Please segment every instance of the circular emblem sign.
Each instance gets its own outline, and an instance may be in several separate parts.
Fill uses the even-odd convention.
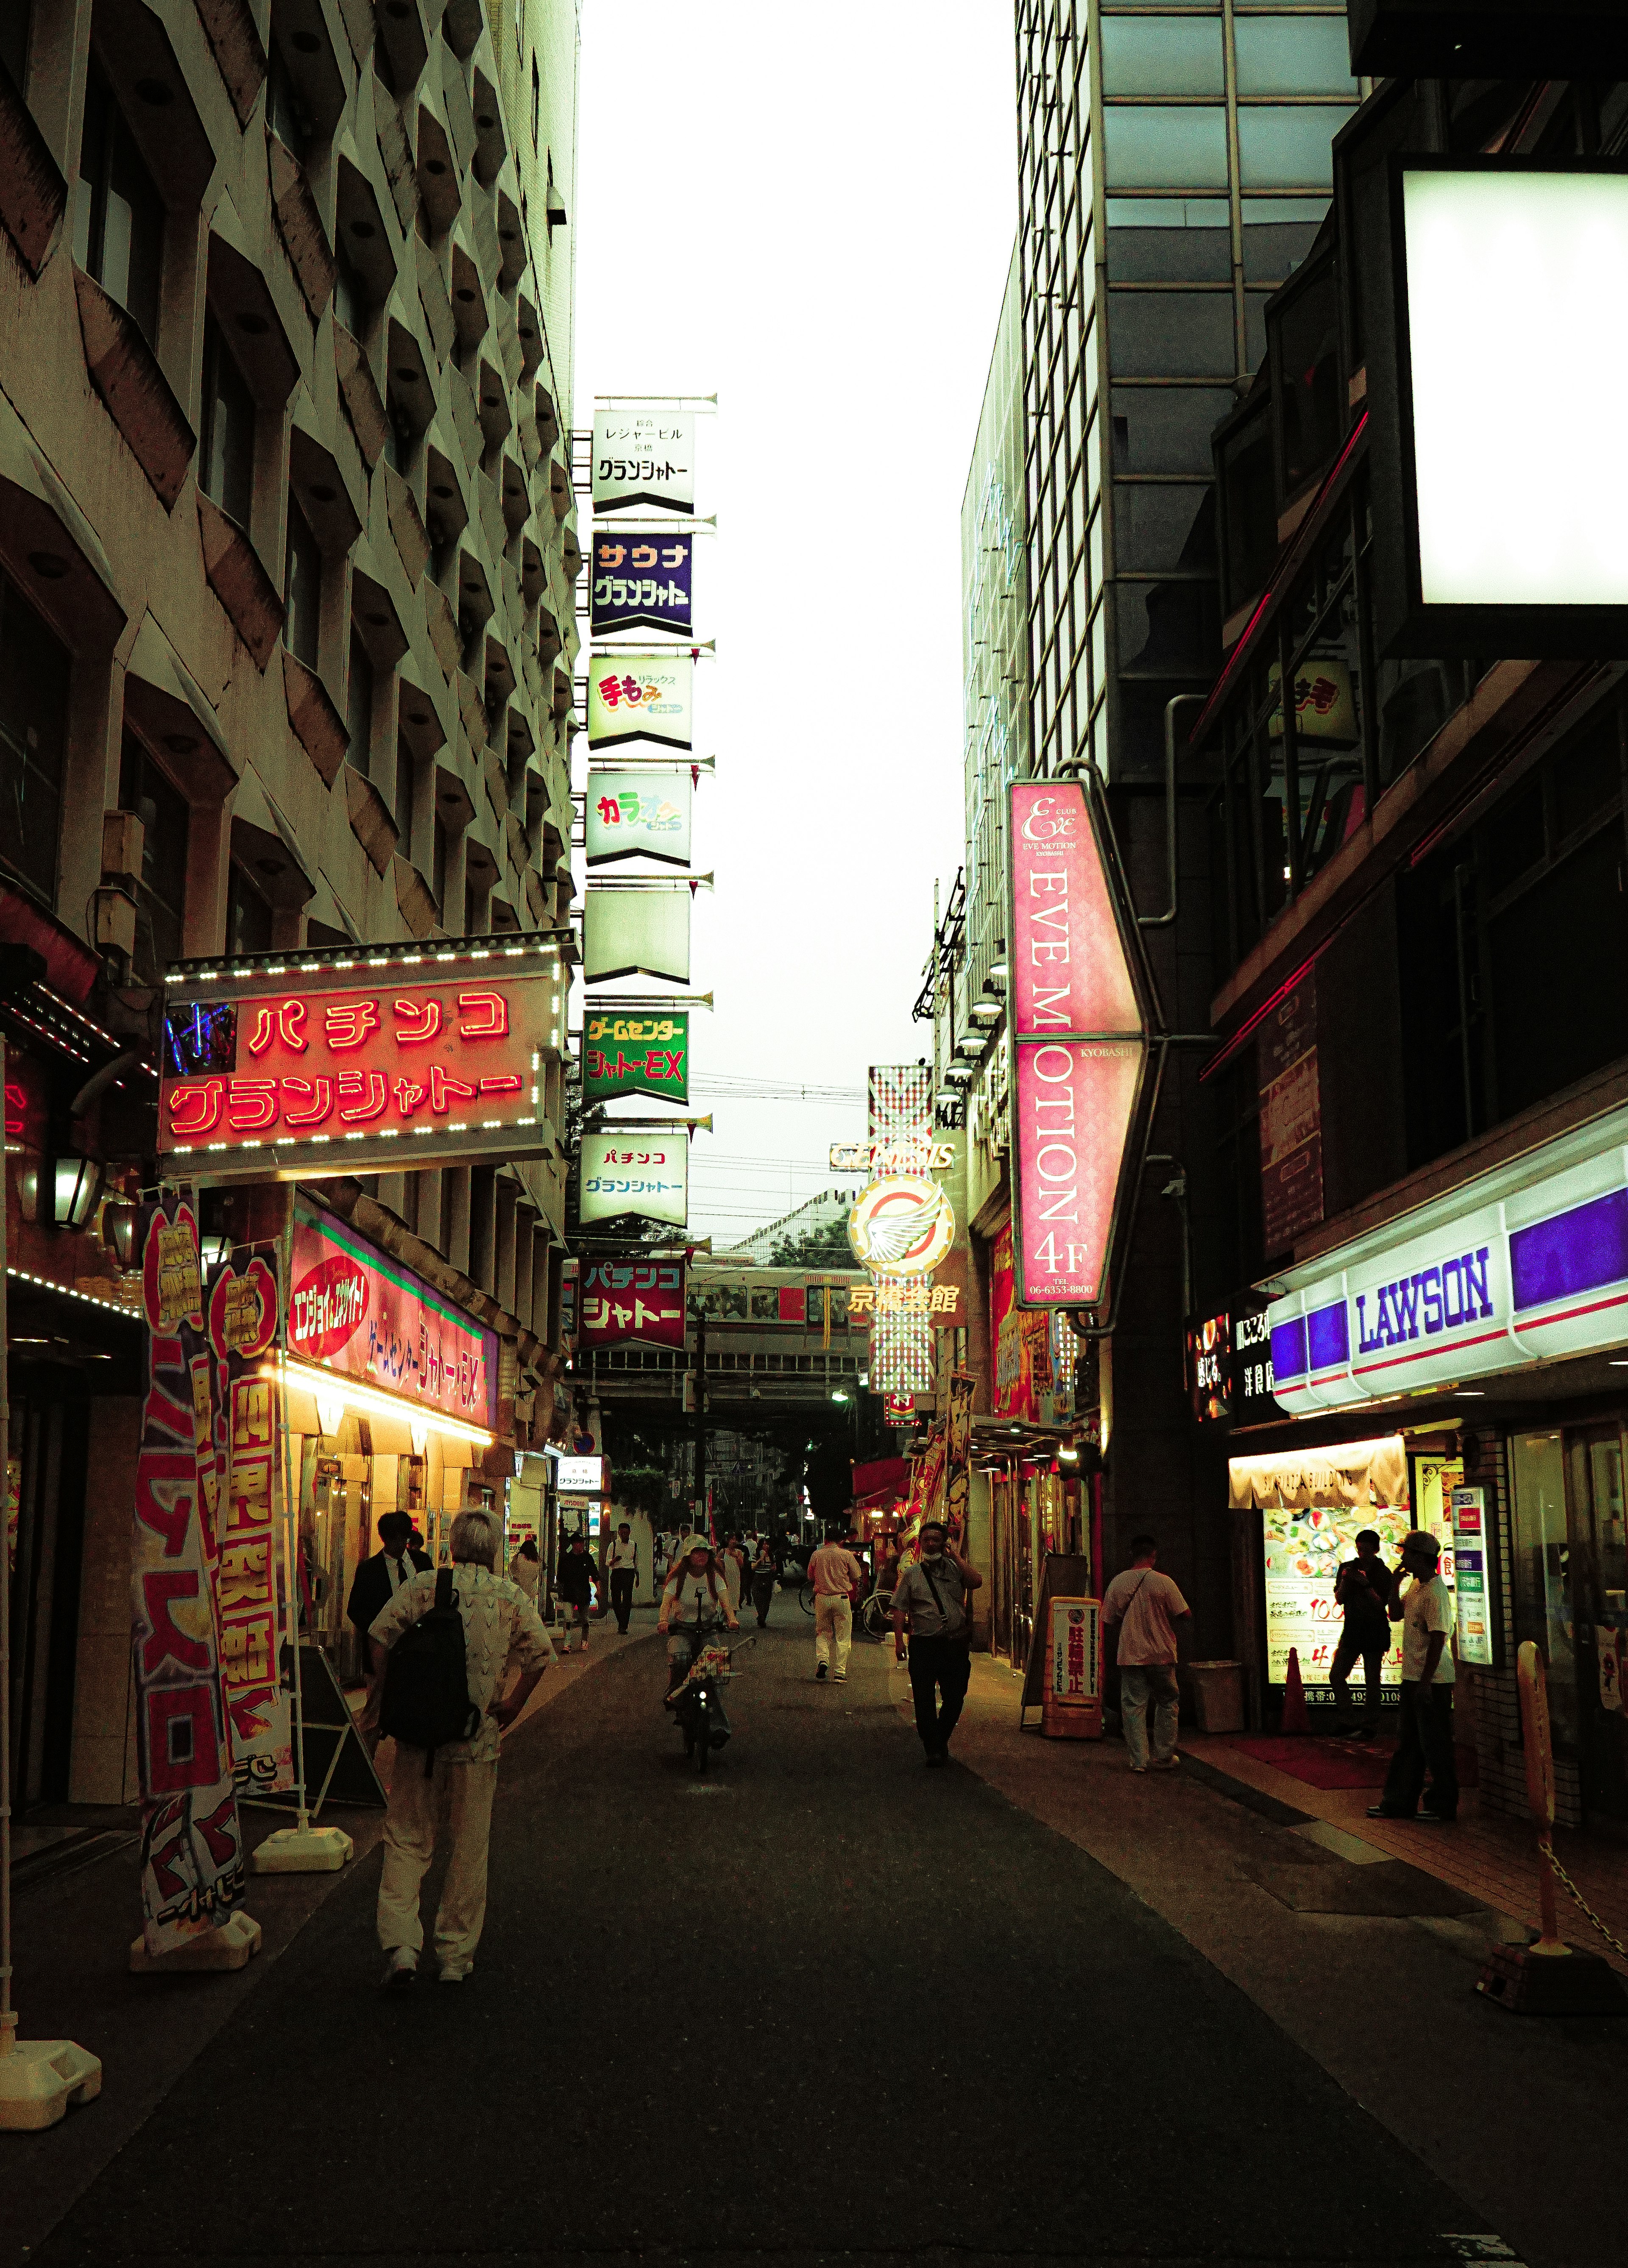
[[[860,1264],[873,1273],[901,1277],[929,1273],[947,1255],[954,1237],[954,1214],[947,1192],[925,1176],[904,1175],[873,1182],[860,1195],[849,1219],[850,1241]]]

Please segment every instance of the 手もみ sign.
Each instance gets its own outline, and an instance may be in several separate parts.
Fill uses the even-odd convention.
[[[693,745],[693,659],[689,653],[666,652],[599,654],[590,659],[587,728],[590,747],[596,750],[644,740],[687,750]]]

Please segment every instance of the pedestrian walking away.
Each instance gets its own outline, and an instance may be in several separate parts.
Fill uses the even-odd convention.
[[[751,1596],[759,1630],[766,1627],[777,1580],[776,1563],[767,1538],[760,1535],[750,1571]]]
[[[1440,1545],[1429,1532],[1414,1531],[1403,1538],[1400,1550],[1401,1570],[1412,1580],[1404,1594],[1398,1586],[1388,1606],[1389,1619],[1403,1625],[1400,1738],[1379,1804],[1368,1808],[1368,1816],[1417,1820],[1429,1824],[1450,1823],[1456,1819],[1459,1793],[1454,1743],[1453,1705],[1455,1668],[1450,1643],[1454,1626],[1454,1599],[1440,1572]]]
[[[1355,1536],[1357,1557],[1342,1565],[1337,1572],[1334,1598],[1344,1612],[1343,1631],[1331,1664],[1330,1681],[1336,1704],[1336,1732],[1365,1742],[1372,1741],[1380,1725],[1381,1668],[1391,1645],[1389,1608],[1395,1586],[1392,1572],[1379,1557],[1381,1539],[1375,1530],[1365,1529]],[[1352,1723],[1348,1682],[1351,1668],[1359,1658],[1364,1664],[1364,1716],[1360,1727]]]
[[[556,1586],[564,1632],[561,1651],[565,1655],[571,1652],[571,1636],[573,1631],[579,1634],[581,1652],[587,1653],[589,1611],[593,1593],[600,1581],[600,1571],[588,1552],[586,1536],[578,1531],[572,1533],[556,1571]]]
[[[523,1540],[510,1564],[509,1577],[534,1604],[542,1568],[536,1543],[531,1537]]]
[[[372,1671],[369,1637],[372,1624],[385,1605],[418,1572],[431,1568],[430,1555],[413,1544],[414,1528],[409,1515],[397,1510],[382,1513],[376,1525],[382,1549],[358,1565],[347,1602],[346,1615],[357,1633],[363,1670],[369,1682],[365,1707],[357,1719],[357,1731],[372,1756],[379,1741],[379,1709],[383,1681]]]
[[[399,1736],[383,1835],[384,1856],[377,1904],[377,1934],[387,1959],[382,1984],[394,1992],[412,1985],[424,1945],[419,1890],[435,1853],[438,1815],[444,1805],[449,1814],[451,1850],[433,1929],[441,1984],[462,1984],[472,1972],[486,1908],[489,1837],[502,1733],[519,1715],[554,1655],[535,1608],[518,1586],[495,1572],[501,1537],[497,1521],[484,1510],[467,1510],[453,1519],[451,1535],[451,1591],[462,1629],[469,1735],[429,1749],[416,1748]],[[438,1605],[438,1576],[433,1571],[416,1574],[376,1616],[371,1633],[377,1671],[385,1675],[391,1650]]]
[[[1105,1627],[1117,1627],[1122,1724],[1131,1771],[1169,1771],[1180,1764],[1176,1744],[1179,1713],[1177,1624],[1191,1627],[1191,1611],[1175,1580],[1157,1570],[1158,1543],[1151,1535],[1142,1535],[1131,1539],[1132,1566],[1112,1580],[1103,1599],[1102,1617]],[[1154,1708],[1151,1756],[1149,1748],[1148,1711],[1150,1701]]]
[[[852,1610],[863,1575],[857,1557],[838,1540],[821,1545],[808,1560],[807,1577],[814,1594],[815,1650],[815,1679],[822,1681],[834,1670],[835,1682],[845,1682],[851,1642]]]
[[[738,1615],[740,1607],[747,1561],[738,1535],[731,1535],[726,1539],[718,1558],[719,1570],[728,1588],[732,1609]]]
[[[610,1543],[607,1555],[611,1605],[620,1633],[627,1633],[637,1577],[637,1547],[632,1537],[630,1523],[622,1521]]]
[[[908,1662],[917,1730],[929,1767],[947,1764],[948,1743],[963,1706],[970,1674],[971,1622],[967,1596],[982,1586],[982,1578],[951,1541],[943,1523],[930,1521],[920,1528],[920,1558],[902,1567],[892,1594],[891,1612],[896,1659]]]

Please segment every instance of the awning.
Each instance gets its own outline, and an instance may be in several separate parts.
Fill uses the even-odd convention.
[[[1409,1501],[1406,1449],[1400,1435],[1359,1442],[1229,1460],[1229,1503],[1234,1509],[1359,1506],[1368,1504],[1405,1508]]]
[[[126,664],[125,713],[129,721],[159,749],[186,790],[199,802],[219,805],[239,780],[216,711],[151,613],[144,617]]]
[[[0,394],[0,484],[7,525],[9,569],[40,598],[49,615],[84,632],[91,642],[112,648],[129,618],[116,593],[112,565],[90,522],[36,446],[24,422],[4,394]]]

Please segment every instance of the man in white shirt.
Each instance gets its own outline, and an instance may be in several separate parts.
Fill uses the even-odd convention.
[[[441,1984],[462,1984],[471,1973],[485,1914],[489,1841],[501,1734],[513,1723],[555,1654],[534,1606],[517,1586],[495,1572],[501,1534],[491,1513],[474,1508],[459,1513],[453,1522],[450,1542],[457,1608],[463,1626],[468,1699],[477,1722],[473,1736],[437,1748],[432,1757],[399,1740],[383,1838],[384,1857],[377,1904],[377,1930],[387,1961],[381,1984],[393,1992],[412,1986],[424,1942],[418,1893],[435,1852],[438,1814],[445,1805],[450,1813],[451,1852],[435,1924],[434,1943]],[[376,1669],[382,1679],[390,1648],[435,1606],[438,1578],[431,1572],[415,1576],[379,1614],[371,1630]],[[506,1695],[502,1691],[513,1670],[519,1678]]]
[[[858,1560],[839,1542],[827,1542],[813,1553],[808,1563],[807,1576],[814,1592],[816,1679],[824,1682],[831,1669],[835,1652],[835,1682],[845,1682],[851,1642],[852,1605],[863,1577]]]
[[[1403,1624],[1400,1735],[1380,1803],[1368,1808],[1368,1816],[1412,1820],[1423,1823],[1452,1823],[1456,1818],[1459,1793],[1454,1744],[1453,1701],[1455,1670],[1450,1641],[1455,1621],[1453,1596],[1440,1572],[1440,1543],[1426,1531],[1413,1531],[1402,1540],[1401,1570],[1412,1579],[1405,1592],[1396,1584],[1388,1609],[1392,1621]],[[1432,1783],[1425,1793],[1426,1768]]]
[[[611,1606],[621,1634],[627,1632],[637,1582],[637,1548],[632,1535],[630,1521],[621,1522],[607,1550],[606,1563],[609,1577]]]
[[[1158,1544],[1150,1535],[1131,1539],[1132,1566],[1112,1580],[1102,1600],[1103,1625],[1117,1626],[1122,1723],[1132,1772],[1174,1770],[1180,1761],[1175,1747],[1179,1714],[1177,1624],[1191,1626],[1191,1612],[1175,1580],[1157,1571]],[[1150,1758],[1147,1715],[1150,1700],[1155,1704],[1152,1752]]]

